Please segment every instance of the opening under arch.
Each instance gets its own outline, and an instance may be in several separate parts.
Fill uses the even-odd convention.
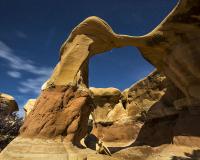
[[[137,48],[133,47],[124,47],[120,48],[115,48],[110,51],[102,53],[103,54],[98,54],[90,58],[89,63],[89,76],[88,74],[89,82],[89,86],[92,87],[101,88],[114,87],[123,90],[129,87],[134,83],[148,75],[148,74],[154,70],[154,68],[149,62],[144,59]]]

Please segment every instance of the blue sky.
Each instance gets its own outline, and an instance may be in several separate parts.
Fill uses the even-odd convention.
[[[178,0],[117,0],[113,1],[109,0],[78,0],[74,1],[60,0],[0,0],[0,91],[14,96],[21,109],[25,102],[30,98],[36,98],[39,94],[41,85],[50,75],[54,67],[58,61],[59,49],[64,40],[66,39],[71,31],[76,25],[89,16],[98,16],[105,20],[113,29],[117,33],[133,35],[143,35],[149,32],[160,23],[176,4]],[[153,66],[143,59],[138,50],[133,47],[125,47],[112,50],[103,54],[97,55],[90,60],[90,66],[89,74],[90,86],[99,87],[115,87],[121,90],[127,88],[132,84],[145,76],[153,70]]]

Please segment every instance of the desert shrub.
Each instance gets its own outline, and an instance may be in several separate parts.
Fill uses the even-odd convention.
[[[0,112],[0,151],[4,149],[18,134],[19,133],[19,129],[21,126],[23,121],[22,118],[21,118],[15,113],[13,113],[9,115],[7,115],[2,112]]]

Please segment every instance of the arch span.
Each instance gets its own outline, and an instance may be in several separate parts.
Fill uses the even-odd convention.
[[[84,137],[87,131],[87,124],[88,118],[93,106],[90,100],[90,94],[88,90],[87,74],[88,60],[90,57],[115,48],[127,46],[134,46],[138,48],[146,60],[147,60],[166,75],[183,93],[185,97],[179,100],[174,102],[174,106],[179,108],[187,106],[200,106],[200,66],[199,62],[200,58],[200,49],[199,45],[200,39],[199,35],[200,31],[199,24],[199,10],[194,9],[200,7],[200,2],[195,0],[192,4],[189,0],[181,0],[165,20],[149,34],[139,37],[116,34],[106,22],[97,17],[89,17],[78,25],[71,33],[69,37],[62,46],[60,52],[60,60],[55,68],[53,73],[47,82],[35,105],[35,109],[30,113],[21,129],[21,136],[32,137],[50,137],[63,136],[65,141],[70,141],[78,145],[82,137]],[[190,112],[194,112],[192,108]]]

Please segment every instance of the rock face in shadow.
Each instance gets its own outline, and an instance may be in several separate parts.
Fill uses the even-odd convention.
[[[132,145],[133,146],[139,146],[146,145],[150,146],[155,147],[159,146],[163,144],[171,144],[173,143],[174,131],[174,127],[176,124],[176,123],[178,116],[176,115],[172,116],[171,116],[154,119],[147,121],[144,123],[143,123],[142,127],[141,127],[136,139]]]
[[[200,148],[200,130],[198,126],[199,126],[200,119],[200,115],[196,110],[196,114],[191,114],[186,110],[187,111],[182,111],[179,115],[179,117],[174,128],[174,132],[173,143],[179,145],[183,145],[191,147],[196,147]]]

